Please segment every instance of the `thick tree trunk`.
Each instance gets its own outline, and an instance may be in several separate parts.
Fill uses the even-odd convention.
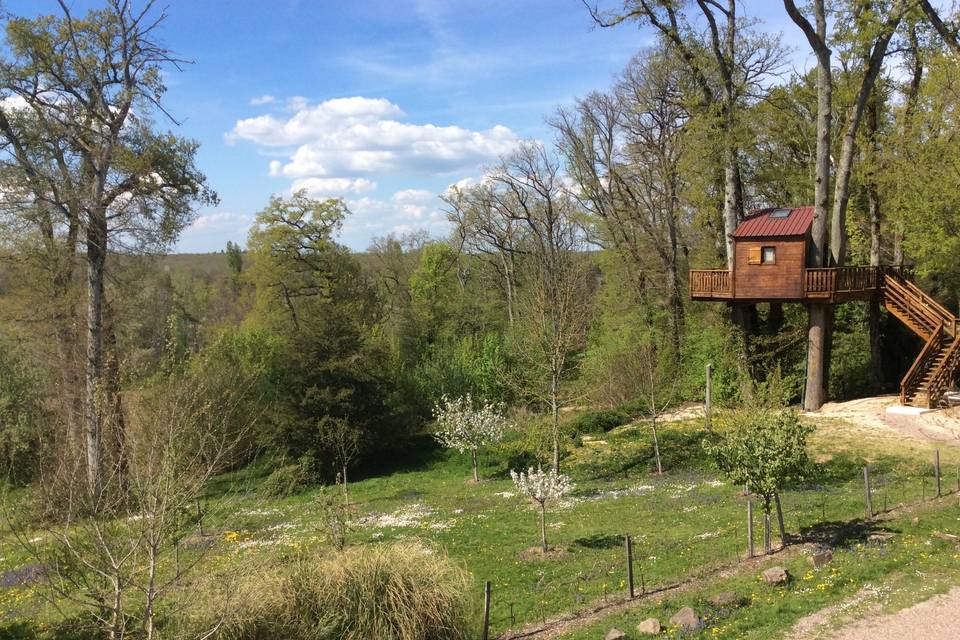
[[[814,267],[827,267],[828,249],[827,221],[828,217],[830,171],[830,151],[832,116],[832,85],[831,52],[827,44],[827,29],[825,0],[814,0],[815,28],[799,11],[792,0],[784,0],[784,5],[790,17],[803,31],[817,59],[817,89],[818,87],[814,209],[808,265]],[[804,410],[817,410],[822,406],[826,396],[827,365],[829,350],[829,311],[826,305],[812,303],[809,307],[809,321]]]
[[[881,250],[881,227],[882,217],[879,190],[872,170],[868,177],[867,191],[869,222],[870,248],[869,265],[876,267],[880,266],[882,261]],[[883,385],[883,364],[880,328],[881,318],[881,306],[879,301],[870,301],[869,306],[869,330],[871,373],[874,389],[879,391]],[[866,123],[869,133],[871,153],[875,160],[880,151],[877,142],[877,133],[879,125],[879,110],[878,97],[874,93],[866,115]]]
[[[95,503],[102,488],[102,476],[101,459],[104,381],[103,370],[103,326],[104,280],[107,240],[107,228],[106,211],[92,211],[88,221],[86,234],[87,270],[87,339],[84,408],[84,441],[88,490]]]

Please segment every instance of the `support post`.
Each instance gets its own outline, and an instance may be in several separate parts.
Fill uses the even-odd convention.
[[[628,533],[625,537],[627,561],[627,574],[628,592],[631,599],[635,598],[634,583],[633,558],[633,550],[631,537]]]
[[[936,488],[936,495],[938,499],[942,496],[941,487],[941,476],[940,453],[938,448],[935,452],[935,466]]]
[[[870,480],[868,467],[863,467],[863,474],[865,486],[865,497],[867,518],[872,519],[874,514],[873,512]]]
[[[489,640],[489,625],[491,596],[491,582],[486,580],[484,588],[484,602],[483,617],[482,640]]]
[[[705,368],[706,379],[705,388],[705,411],[706,425],[708,429],[712,429],[712,373],[713,371],[712,364],[708,363]]]
[[[754,553],[753,528],[753,506],[752,499],[748,497],[747,506],[747,528],[748,546],[747,550],[748,558],[753,558],[755,554]]]

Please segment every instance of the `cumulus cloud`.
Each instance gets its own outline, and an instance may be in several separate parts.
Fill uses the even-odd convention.
[[[293,181],[291,191],[306,190],[308,195],[315,198],[328,197],[337,197],[352,193],[363,193],[375,190],[377,186],[376,182],[363,178],[326,178],[311,177],[307,178],[301,178]]]
[[[253,106],[258,106],[270,104],[275,102],[276,98],[274,96],[267,94],[261,95],[263,96],[252,98],[248,103]]]
[[[406,116],[399,106],[383,98],[349,97],[327,100],[313,105],[300,101],[291,117],[280,117],[270,114],[239,120],[227,135],[227,140],[233,142],[244,140],[266,147],[295,147],[286,162],[271,162],[271,174],[289,177],[332,176],[408,171],[427,173],[443,173],[475,167],[513,149],[518,142],[518,136],[502,124],[479,132],[453,125],[415,124],[400,121]]]

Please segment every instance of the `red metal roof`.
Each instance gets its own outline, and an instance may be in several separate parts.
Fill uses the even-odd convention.
[[[771,217],[772,213],[785,210],[787,208],[769,208],[753,211],[740,222],[733,234],[734,238],[766,237],[783,236],[802,236],[810,229],[813,218],[814,210],[813,206],[789,208],[790,213],[785,217]]]

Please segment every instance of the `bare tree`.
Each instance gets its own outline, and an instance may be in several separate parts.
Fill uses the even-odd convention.
[[[189,598],[171,596],[205,559],[211,540],[200,540],[182,552],[181,541],[195,530],[195,507],[212,477],[233,465],[256,416],[243,415],[244,424],[237,426],[246,384],[240,382],[227,394],[192,377],[141,393],[136,404],[128,408],[128,430],[122,459],[116,455],[104,468],[100,493],[92,497],[86,489],[84,462],[62,456],[52,470],[46,470],[38,483],[39,498],[54,514],[45,523],[41,542],[30,536],[30,520],[37,515],[27,511],[11,513],[12,529],[22,546],[46,568],[50,603],[59,608],[62,602],[89,612],[103,633],[112,640],[124,639],[135,627],[149,640],[157,637],[158,606],[169,598],[170,607],[186,606]]]
[[[344,419],[325,416],[319,420],[318,427],[320,431],[320,441],[333,452],[339,467],[338,471],[345,504],[349,505],[348,476],[348,469],[360,452],[362,431]]]
[[[447,217],[454,225],[454,234],[461,251],[483,257],[499,276],[507,306],[509,326],[513,326],[516,317],[517,275],[516,261],[523,242],[523,228],[515,219],[499,215],[495,209],[490,184],[470,187],[453,186],[441,197],[448,206]]]
[[[670,312],[671,336],[675,354],[679,352],[684,316],[684,295],[680,273],[685,250],[680,235],[686,213],[679,197],[683,186],[680,163],[685,150],[684,126],[688,115],[683,105],[676,66],[664,51],[634,58],[611,94],[595,93],[579,101],[574,111],[561,110],[552,124],[560,133],[560,148],[567,161],[568,169],[578,186],[577,197],[601,222],[604,237],[628,260],[628,271],[640,300],[652,283],[664,292]],[[649,279],[647,266],[650,254],[657,256],[662,273]]]
[[[558,472],[560,464],[560,409],[569,401],[564,384],[578,363],[575,357],[585,344],[591,293],[584,230],[578,203],[568,192],[557,160],[539,143],[527,142],[488,173],[485,183],[475,187],[489,204],[488,215],[502,228],[510,225],[522,232],[522,243],[514,249],[519,286],[518,306],[523,308],[514,332],[516,352],[522,363],[520,379],[516,380],[521,395],[545,404],[550,410],[554,469]]]

